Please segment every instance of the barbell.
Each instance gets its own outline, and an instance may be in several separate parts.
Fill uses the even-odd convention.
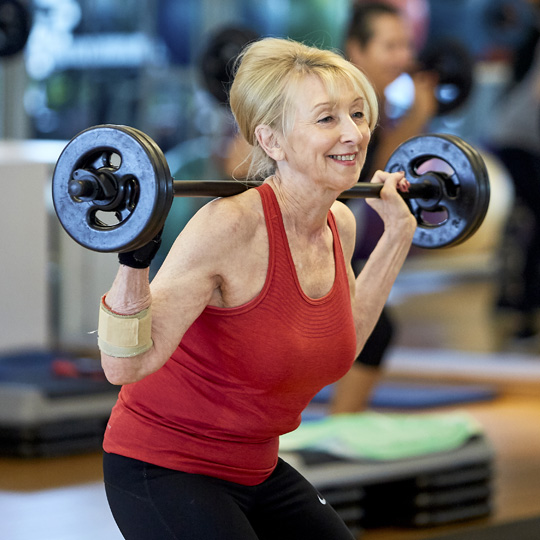
[[[164,153],[149,136],[133,127],[116,125],[98,125],[84,130],[70,140],[61,153],[55,167],[52,180],[52,195],[55,211],[63,228],[76,242],[88,249],[100,252],[125,252],[141,247],[154,238],[164,225],[174,197],[222,197],[235,195],[261,184],[255,181],[186,181],[172,179]],[[412,242],[415,246],[432,249],[457,245],[473,235],[483,221],[489,204],[490,190],[488,175],[483,159],[471,145],[456,136],[448,134],[429,134],[408,139],[394,151],[385,168],[389,172],[403,170],[411,184],[409,192],[401,194],[419,223]],[[379,197],[382,184],[359,183],[341,194],[340,199]]]

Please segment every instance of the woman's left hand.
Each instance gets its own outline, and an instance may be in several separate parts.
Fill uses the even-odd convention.
[[[391,229],[401,229],[406,233],[410,233],[411,237],[414,233],[417,223],[408,206],[399,192],[408,192],[411,183],[407,180],[403,171],[392,173],[379,170],[374,175],[371,182],[384,184],[380,194],[380,198],[370,198],[366,199],[367,203],[376,211],[383,221],[386,230]]]

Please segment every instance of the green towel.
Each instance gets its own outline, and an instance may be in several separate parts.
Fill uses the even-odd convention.
[[[318,420],[302,423],[297,430],[282,436],[280,440],[280,451],[314,450],[326,452],[336,456],[351,459],[393,460],[410,458],[432,453],[453,450],[463,445],[472,437],[482,432],[480,424],[465,412],[457,412],[441,414],[414,415],[406,414],[385,414],[369,412],[335,415]]]

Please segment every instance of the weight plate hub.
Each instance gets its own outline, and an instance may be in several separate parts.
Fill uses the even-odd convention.
[[[407,178],[412,184],[422,182],[431,172],[442,179],[442,194],[438,205],[429,212],[423,207],[421,200],[409,199],[408,203],[418,223],[413,242],[415,246],[430,249],[454,246],[463,242],[475,233],[483,221],[489,205],[490,189],[488,176],[484,161],[478,152],[471,146],[460,138],[445,134],[434,134],[415,137],[405,142],[397,148],[390,158],[386,166],[386,170],[392,172],[404,170]],[[449,167],[441,167],[441,160]]]
[[[84,130],[71,140],[60,155],[53,174],[52,193],[55,210],[64,229],[77,243],[89,249],[100,252],[121,252],[133,250],[146,244],[162,229],[173,201],[173,181],[164,155],[151,139],[138,130],[125,126],[100,125]],[[68,185],[77,169],[86,169],[98,174],[101,168],[112,173],[119,184],[125,179],[129,179],[131,200],[109,212],[109,219],[105,219],[99,212],[104,206],[98,201],[81,201],[69,195]],[[119,163],[115,164],[114,156],[118,156]]]

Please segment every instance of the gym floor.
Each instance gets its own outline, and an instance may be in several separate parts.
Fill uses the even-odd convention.
[[[365,531],[363,540],[421,540],[452,530],[540,515],[540,363],[538,342],[516,343],[509,339],[513,322],[511,316],[493,312],[494,284],[487,265],[477,265],[473,273],[468,263],[449,273],[447,267],[439,261],[431,271],[431,261],[416,261],[410,271],[404,271],[391,296],[391,306],[399,328],[399,334],[390,358],[387,373],[387,379],[441,380],[467,382],[488,382],[497,386],[500,395],[493,401],[458,406],[478,419],[495,449],[495,510],[490,518],[430,529],[380,529]],[[0,459],[0,538],[7,540],[96,540],[121,540],[107,508],[101,483],[101,457],[98,452],[70,457],[50,459]]]

